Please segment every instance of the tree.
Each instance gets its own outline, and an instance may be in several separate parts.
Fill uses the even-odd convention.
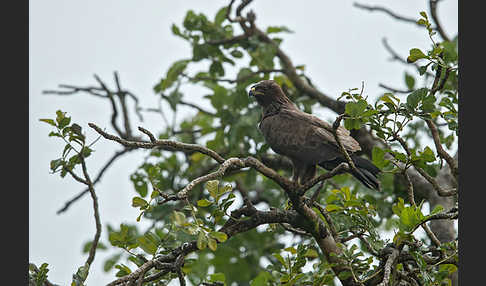
[[[132,115],[162,110],[140,108],[136,95],[121,87],[118,73],[114,74],[116,89],[110,89],[102,79],[95,75],[97,86],[84,87],[67,85],[45,93],[70,95],[82,92],[109,100],[112,108],[111,132],[104,130],[105,123],[90,123],[88,127],[72,123],[71,117],[59,109],[54,119],[40,119],[54,128],[49,136],[62,138],[65,144],[61,157],[51,161],[51,172],[73,179],[86,186],[85,190],[66,205],[66,209],[86,193],[91,195],[97,229],[93,241],[84,246],[89,257],[73,276],[73,285],[83,285],[89,272],[97,251],[107,247],[100,242],[102,227],[97,204],[96,185],[105,171],[118,158],[135,149],[148,149],[145,162],[137,167],[130,178],[136,193],[131,205],[141,211],[133,224],[106,228],[109,244],[121,251],[105,262],[105,270],[119,269],[111,285],[165,285],[171,280],[198,285],[314,285],[440,285],[451,279],[457,285],[458,242],[454,222],[458,217],[458,178],[457,155],[448,154],[457,146],[457,76],[457,36],[451,40],[441,28],[436,11],[437,1],[431,1],[428,13],[420,11],[418,19],[406,19],[384,8],[355,4],[358,8],[382,11],[401,21],[415,23],[423,28],[424,37],[430,37],[431,46],[427,51],[411,48],[408,57],[401,57],[384,41],[385,47],[395,59],[417,68],[417,74],[404,76],[408,89],[403,91],[383,85],[387,91],[375,103],[368,99],[363,86],[345,91],[336,99],[316,88],[302,66],[296,66],[282,48],[277,34],[291,31],[284,26],[259,27],[256,14],[247,7],[252,1],[232,1],[212,17],[189,10],[181,25],[172,25],[172,32],[192,45],[193,54],[175,62],[153,89],[175,112],[183,106],[192,107],[196,112],[178,125],[171,124],[162,113],[167,126],[156,134],[143,128],[133,129]],[[302,109],[310,113],[323,107],[335,112],[334,130],[343,123],[363,149],[362,155],[371,159],[383,172],[381,194],[365,188],[347,174],[338,174],[338,168],[353,168],[353,164],[344,164],[329,172],[321,170],[317,177],[301,185],[290,180],[291,165],[288,159],[272,153],[255,127],[260,119],[260,110],[247,96],[248,87],[261,80],[271,78],[278,82],[288,97]],[[98,140],[111,140],[114,147],[123,146],[93,178],[89,173],[89,160]],[[206,91],[212,109],[206,109],[182,92],[183,85],[195,85]],[[31,263],[29,279],[33,285],[48,285],[46,263],[38,267]],[[285,248],[278,238],[291,235],[298,240],[293,246]],[[93,128],[101,138],[86,138],[83,128]],[[154,221],[150,229],[140,229],[135,221]],[[201,64],[200,72],[188,75],[187,66]],[[395,233],[392,241],[386,241],[381,235],[385,230]],[[425,78],[422,87],[417,84],[417,77]],[[269,261],[266,267],[261,266],[262,257]],[[432,148],[426,145],[425,136],[433,143]],[[423,229],[425,236],[421,237],[417,229]]]

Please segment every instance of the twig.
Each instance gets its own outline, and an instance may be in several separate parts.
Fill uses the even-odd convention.
[[[306,232],[289,226],[284,223],[280,223],[281,226],[286,230],[292,233],[303,236],[311,236],[310,234]]]
[[[377,11],[382,12],[388,15],[397,20],[409,23],[416,24],[417,26],[421,26],[417,23],[417,19],[405,17],[397,14],[390,10],[384,7],[378,6],[370,6],[354,2],[353,5],[354,6],[361,9],[367,10],[371,12]]]
[[[118,96],[122,110],[122,113],[125,130],[125,134],[127,138],[131,138],[132,134],[129,117],[126,104],[126,93],[122,90],[118,74],[115,70],[114,75],[114,77],[117,88],[117,92],[116,93]]]
[[[336,119],[333,124],[333,129],[332,129],[334,137],[335,140],[341,152],[344,156],[345,157],[347,162],[351,169],[358,173],[360,173],[357,169],[353,161],[345,148],[342,143],[338,135],[337,134],[337,129],[339,128],[341,120],[345,117],[345,114],[342,114],[338,116],[337,115]]]
[[[187,102],[183,100],[179,100],[178,103],[179,104],[191,107],[205,114],[215,117],[217,115],[213,113],[204,109],[197,105],[189,102]],[[166,99],[164,100],[169,100],[169,97],[163,94],[160,94],[161,98]]]
[[[413,90],[401,90],[387,86],[387,85],[381,83],[380,82],[379,87],[381,87],[395,93],[402,93],[404,94],[413,92]]]
[[[272,73],[276,73],[280,72],[281,73],[285,72],[284,70],[280,69],[262,69],[264,70],[259,70],[238,78],[234,79],[219,78],[211,77],[199,76],[193,77],[188,75],[184,73],[182,73],[182,75],[190,80],[195,81],[203,81],[208,80],[212,81],[221,82],[236,83],[244,81],[252,77],[261,73],[267,74]]]
[[[147,149],[160,148],[167,150],[174,151],[192,151],[199,152],[203,154],[207,155],[214,159],[219,163],[225,162],[225,159],[219,155],[219,154],[212,150],[197,144],[193,144],[181,143],[176,141],[168,140],[156,140],[155,142],[133,141],[126,140],[116,136],[109,134],[105,132],[99,127],[92,123],[88,123],[88,125],[105,138],[109,140],[115,141],[121,144],[126,147]]]
[[[432,185],[439,195],[445,197],[449,196],[453,196],[457,194],[457,190],[458,189],[454,188],[450,190],[444,190],[437,182],[433,177],[428,174],[421,168],[415,164],[413,164],[414,168],[418,172]],[[397,134],[393,134],[394,140],[396,140],[400,143],[402,147],[406,152],[408,156],[411,156],[411,152],[408,147],[405,141]]]
[[[176,195],[178,199],[186,199],[188,192],[192,190],[195,186],[201,183],[220,177],[222,177],[229,168],[236,166],[241,168],[245,166],[242,160],[238,158],[229,158],[223,162],[217,171],[211,173],[197,178],[193,180],[188,184],[180,191]]]
[[[416,202],[415,204],[414,196],[413,185],[408,174],[407,174],[406,170],[403,170],[403,174],[407,182],[407,188],[409,196],[410,203],[415,207],[417,207]],[[436,236],[425,223],[421,223],[419,226],[423,226],[422,227],[427,234],[428,236],[434,244],[435,244],[438,248],[441,244],[437,237]],[[412,233],[416,230],[417,226],[411,233]]]
[[[429,5],[431,16],[436,25],[435,30],[437,30],[443,40],[451,42],[448,36],[446,34],[443,28],[440,24],[437,13],[437,5],[439,1],[437,0],[429,0]]]
[[[349,170],[349,164],[343,162],[330,171],[317,177],[315,177],[309,181],[304,185],[303,186],[301,190],[301,194],[303,194],[309,189],[319,182],[328,180],[329,179],[341,173],[342,171]]]
[[[457,180],[459,171],[457,165],[455,161],[443,148],[441,143],[440,142],[440,138],[438,130],[434,123],[429,119],[426,119],[425,121],[431,132],[437,152],[439,156],[446,160],[455,179]],[[457,181],[456,184],[457,186]]]
[[[395,51],[392,49],[388,43],[386,38],[384,38],[383,37],[382,42],[385,48],[392,56],[392,60],[396,60],[406,65],[413,65],[418,71],[420,68],[420,67],[416,62],[414,63],[409,63],[403,58]],[[428,71],[426,73],[427,76],[433,76],[433,74]]]
[[[95,221],[96,225],[96,232],[90,249],[88,258],[86,264],[90,265],[93,261],[95,256],[96,250],[98,244],[102,229],[99,212],[98,201],[97,196],[95,192],[94,186],[88,174],[86,164],[83,156],[81,155],[80,157],[83,173],[88,185],[88,188],[93,201],[93,205]]]
[[[112,91],[109,90],[106,86],[104,82],[100,79],[98,75],[95,74],[94,77],[96,80],[100,85],[107,95],[110,101],[112,108],[112,110],[111,123],[116,132],[121,136],[119,137],[125,138],[126,133],[123,132],[119,127],[116,121],[118,114],[118,110],[116,104],[114,100]]]
[[[93,182],[93,185],[97,184],[101,179],[101,178],[110,165],[118,158],[122,155],[128,152],[134,150],[131,148],[126,148],[122,150],[115,153],[105,164],[102,169],[101,169]],[[64,207],[60,209],[56,212],[56,214],[60,214],[68,210],[69,207],[75,202],[80,199],[90,191],[87,187],[86,189],[82,191],[77,195],[65,203]]]
[[[324,217],[332,236],[334,237],[336,241],[340,241],[336,228],[329,214],[326,210],[327,209],[323,208],[320,204],[314,202],[313,206],[316,207],[323,216]]]

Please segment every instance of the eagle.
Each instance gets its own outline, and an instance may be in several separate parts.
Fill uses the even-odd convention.
[[[266,141],[273,151],[290,159],[293,165],[293,171],[292,180],[302,184],[315,177],[317,165],[327,170],[331,170],[347,160],[340,150],[333,134],[332,125],[311,114],[299,110],[284,93],[279,84],[272,80],[263,80],[250,88],[249,96],[254,98],[262,110],[262,116],[258,126]],[[355,154],[361,150],[359,143],[350,136],[350,132],[340,125],[336,131],[337,136],[355,164],[356,168],[348,171],[365,186],[371,189],[379,190],[380,186],[377,176],[381,171],[372,162]]]

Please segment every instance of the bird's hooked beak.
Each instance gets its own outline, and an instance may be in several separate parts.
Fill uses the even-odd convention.
[[[251,97],[252,96],[254,97],[258,95],[263,95],[264,93],[260,91],[256,90],[256,88],[254,87],[252,87],[249,92],[249,96]]]

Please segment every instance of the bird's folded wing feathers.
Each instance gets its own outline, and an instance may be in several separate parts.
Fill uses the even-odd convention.
[[[301,120],[306,122],[316,127],[316,133],[321,136],[323,140],[334,144],[337,144],[334,137],[332,125],[326,122],[311,114],[306,113],[297,109],[292,109],[282,108],[279,113],[280,115],[289,117],[295,120]],[[355,139],[350,136],[350,132],[340,125],[337,130],[337,135],[344,147],[348,151],[354,152],[362,150],[359,144]]]

